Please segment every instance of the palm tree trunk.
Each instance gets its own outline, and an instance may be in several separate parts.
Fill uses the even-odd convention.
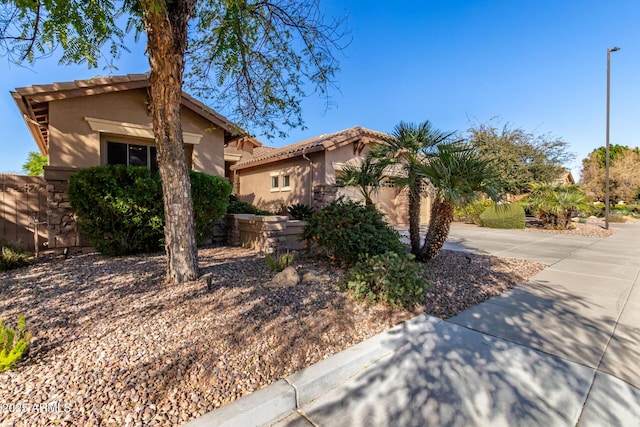
[[[409,231],[411,248],[411,252],[417,257],[420,251],[420,207],[421,203],[419,189],[419,184],[414,181],[412,185],[409,186]]]
[[[184,58],[187,42],[187,30],[195,0],[176,0],[169,2],[159,2],[155,0],[141,0],[140,4],[143,10],[143,21],[148,35],[147,50],[151,68],[150,79],[150,101],[153,125],[157,148],[158,167],[162,182],[165,224],[165,248],[168,260],[166,279],[168,283],[176,284],[197,279],[198,275],[197,249],[194,229],[191,190],[188,170],[184,148],[180,113],[181,105]]]
[[[448,202],[437,197],[433,203],[431,211],[431,217],[424,244],[416,258],[418,261],[425,262],[435,258],[440,252],[448,236],[451,222],[453,221],[453,206]]]

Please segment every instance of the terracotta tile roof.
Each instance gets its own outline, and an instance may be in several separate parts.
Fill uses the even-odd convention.
[[[260,147],[264,149],[272,148],[269,150],[261,150],[259,155],[254,155],[254,157],[240,162],[233,167],[236,169],[243,169],[279,160],[295,157],[314,152],[326,150],[359,140],[372,141],[383,141],[388,135],[384,133],[357,126],[330,134],[325,134],[279,148]]]
[[[76,80],[72,82],[60,82],[49,84],[41,84],[18,88],[11,92],[14,99],[43,154],[48,153],[48,102],[56,100],[143,88],[149,87],[149,74],[131,74],[122,76],[100,77],[83,80]],[[225,140],[231,141],[248,133],[243,130],[226,118],[185,92],[182,92],[182,105],[188,108],[225,131]]]
[[[259,157],[264,156],[276,149],[275,147],[261,146],[260,147],[256,147],[253,151],[254,157]]]

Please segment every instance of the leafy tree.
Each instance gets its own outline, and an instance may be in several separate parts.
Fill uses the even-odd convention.
[[[48,163],[48,157],[36,152],[29,152],[28,155],[27,161],[23,164],[22,169],[24,172],[30,176],[40,176],[44,175],[44,168]]]
[[[535,213],[545,226],[549,226],[556,228],[566,229],[570,226],[571,216],[574,211],[587,211],[592,207],[583,189],[577,185],[557,183],[544,183],[542,184],[534,184],[531,191],[526,198],[522,200],[522,204]]]
[[[496,202],[500,199],[497,182],[496,175],[493,169],[492,161],[480,155],[478,150],[466,143],[455,141],[444,141],[435,145],[433,151],[428,153],[423,162],[419,164],[416,171],[419,175],[428,179],[435,188],[435,195],[431,210],[431,218],[426,234],[424,243],[416,259],[424,262],[434,258],[438,255],[448,236],[453,217],[454,207],[464,206],[476,200],[483,194],[487,195]]]
[[[640,149],[614,144],[610,146],[610,199],[615,202],[621,200],[629,201],[638,198],[640,194]],[[605,147],[600,147],[595,150],[582,162],[581,181],[589,195],[604,202],[606,192]]]
[[[182,87],[185,75],[196,95],[207,95],[225,105],[232,105],[241,123],[253,122],[273,133],[280,118],[285,126],[301,125],[301,98],[310,91],[326,94],[338,67],[333,53],[343,36],[341,20],[326,25],[317,0],[199,0],[138,0],[108,1],[60,0],[38,1],[7,0],[0,7],[0,39],[6,55],[15,62],[32,61],[61,47],[62,51],[61,64],[87,62],[89,67],[97,67],[106,47],[108,57],[115,61],[127,49],[123,40],[129,31],[147,35],[146,51],[151,69],[149,94],[153,126],[158,152],[158,165],[162,181],[165,218],[165,248],[168,257],[167,282],[177,283],[197,279],[197,252],[188,169],[184,151],[180,115]],[[124,18],[128,20],[124,31],[121,27]]]
[[[479,150],[480,154],[489,160],[496,160],[494,167],[500,181],[500,191],[504,193],[521,194],[529,191],[533,182],[553,182],[564,169],[563,165],[573,159],[573,155],[567,151],[568,147],[567,142],[549,135],[537,135],[519,128],[513,129],[505,125],[501,130],[490,124],[480,124],[468,129],[470,143]]]
[[[369,154],[363,160],[361,164],[357,166],[349,164],[345,165],[337,176],[336,181],[337,185],[343,187],[355,187],[364,199],[366,205],[373,205],[372,197],[380,191],[384,175],[385,168],[389,163],[384,159],[376,158]]]
[[[453,136],[453,132],[443,132],[435,128],[428,120],[418,124],[413,123],[401,122],[396,126],[392,134],[385,140],[386,144],[381,144],[374,148],[373,155],[380,158],[385,158],[390,163],[399,165],[403,172],[403,176],[393,178],[396,185],[408,188],[409,196],[409,229],[411,248],[411,252],[418,257],[420,253],[420,236],[419,231],[421,196],[421,188],[428,183],[428,177],[418,172],[425,160],[438,145],[450,141]]]

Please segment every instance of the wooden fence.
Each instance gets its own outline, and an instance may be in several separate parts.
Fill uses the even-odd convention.
[[[38,243],[39,249],[44,249],[43,244],[48,240],[47,225],[47,196],[46,183],[44,177],[34,177],[5,174],[0,174],[0,240],[4,241],[30,251],[35,251],[34,234],[34,220],[39,222],[38,233]]]

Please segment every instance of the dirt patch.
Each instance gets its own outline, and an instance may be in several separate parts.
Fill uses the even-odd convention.
[[[319,259],[305,259],[298,269],[311,270],[326,279],[283,288],[264,286],[274,276],[259,253],[239,248],[213,248],[200,250],[200,266],[213,277],[210,291],[202,281],[171,287],[161,285],[165,259],[164,255],[111,258],[90,254],[67,259],[55,258],[0,275],[0,312],[6,321],[25,313],[35,338],[28,357],[9,372],[0,373],[0,401],[13,409],[0,412],[1,425],[176,425],[191,420],[355,344],[423,311],[445,318],[507,289],[543,268],[541,264],[445,251],[425,267],[425,275],[433,285],[427,290],[425,306],[409,311],[355,302],[339,291],[335,283],[346,274],[338,266]],[[53,404],[58,411],[43,412],[41,404]]]

